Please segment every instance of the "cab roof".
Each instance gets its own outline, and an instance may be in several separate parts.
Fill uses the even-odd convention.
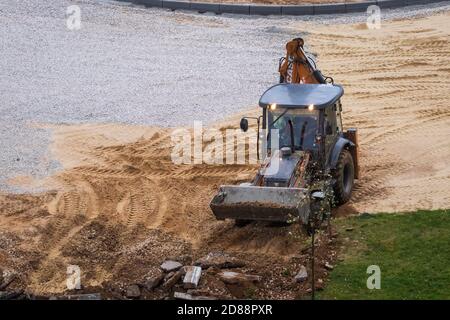
[[[322,109],[335,103],[344,93],[342,86],[331,84],[290,84],[284,83],[275,85],[268,89],[261,97],[259,103],[260,107],[266,107],[274,103],[279,107],[288,108],[306,108],[311,105],[315,105],[315,108]]]

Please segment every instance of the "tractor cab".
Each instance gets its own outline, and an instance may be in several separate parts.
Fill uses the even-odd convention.
[[[274,131],[279,137],[279,148],[290,147],[293,154],[297,151],[305,151],[311,153],[314,160],[318,160],[322,155],[327,161],[337,139],[342,132],[342,122],[340,112],[341,108],[340,99],[343,94],[343,88],[337,85],[325,84],[277,84],[266,91],[261,97],[259,103],[263,110],[263,130],[267,128],[268,136],[268,150],[270,150],[271,142],[270,136]]]

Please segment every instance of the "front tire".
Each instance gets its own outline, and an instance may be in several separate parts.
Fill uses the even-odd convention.
[[[354,181],[354,176],[355,172],[353,160],[351,153],[347,150],[342,150],[342,152],[340,153],[336,167],[333,173],[333,177],[335,181],[334,188],[333,186],[334,194],[334,201],[336,205],[340,205],[345,203],[349,201],[353,189]]]

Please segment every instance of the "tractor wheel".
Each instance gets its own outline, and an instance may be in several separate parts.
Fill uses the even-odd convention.
[[[333,178],[335,179],[334,190],[334,201],[336,205],[340,205],[346,203],[350,199],[354,183],[354,166],[353,159],[350,152],[347,150],[343,150],[340,154],[336,167],[333,173]]]

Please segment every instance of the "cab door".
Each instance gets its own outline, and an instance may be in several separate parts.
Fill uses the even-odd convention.
[[[328,165],[330,159],[331,153],[338,137],[338,130],[339,130],[336,116],[336,112],[337,104],[328,107],[324,111],[324,120],[323,124],[324,126],[323,131],[325,135],[325,153]]]

